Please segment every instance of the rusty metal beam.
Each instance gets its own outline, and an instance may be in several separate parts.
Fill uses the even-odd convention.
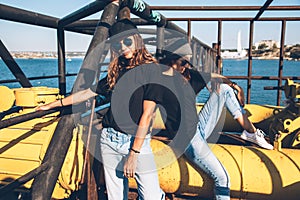
[[[8,68],[12,73],[18,80],[22,87],[32,87],[32,85],[24,73],[19,66],[15,61],[5,46],[0,39],[0,56],[4,62],[6,64]]]
[[[284,19],[282,22],[281,32],[280,47],[279,68],[278,69],[278,76],[279,78],[278,83],[278,87],[281,87],[282,85],[283,68],[284,52],[285,37],[286,29],[286,22]],[[281,91],[278,90],[277,93],[277,105],[280,105],[281,95]]]
[[[75,125],[74,118],[78,118],[78,114],[71,114],[69,115],[64,115],[58,123],[55,131],[44,158],[42,163],[48,162],[52,163],[48,170],[42,173],[34,179],[32,186],[32,199],[41,200],[50,199],[58,176],[62,166],[70,144],[72,137],[72,131]],[[119,6],[113,3],[106,6],[102,14],[99,24],[103,24],[100,26],[98,26],[93,37],[88,49],[87,54],[91,54],[88,56],[86,56],[84,60],[78,75],[72,89],[72,93],[86,88],[90,87],[94,80],[96,74],[99,69],[99,62],[102,58],[105,50],[100,44],[107,39],[108,35],[108,26],[104,26],[107,24],[112,25],[116,16]],[[87,75],[94,78],[86,78],[86,74]],[[42,193],[39,191],[43,191]]]
[[[5,5],[1,4],[0,5],[0,19],[2,19],[17,22],[28,24],[45,27],[52,28],[56,28],[57,24],[58,18],[52,17],[38,13],[25,10]]]
[[[226,18],[209,18],[191,17],[187,17],[185,18],[168,18],[169,21],[189,21],[187,20],[194,21],[250,21],[254,18],[238,18],[240,17],[234,18],[230,17]],[[267,17],[263,18],[259,18],[257,21],[279,21],[283,20],[290,21],[300,21],[300,17]]]
[[[277,76],[249,76],[251,77],[245,76],[237,76],[236,76],[229,75],[225,77],[228,77],[230,79],[249,79],[247,78],[254,80],[279,80],[280,78]],[[300,80],[300,76],[282,76],[281,79],[283,80],[288,80],[286,79],[295,80]]]
[[[274,0],[267,0],[264,5],[260,8],[258,13],[257,14],[251,21],[255,21],[259,19],[260,17],[269,6],[272,2]]]
[[[154,10],[176,11],[220,11],[243,11],[260,10],[261,8],[261,6],[150,6],[151,9]],[[300,6],[270,6],[266,9],[269,10],[300,10]]]
[[[72,13],[64,17],[58,21],[59,26],[65,26],[74,22],[78,20],[91,15],[104,9],[104,7],[110,2],[108,1],[95,1],[91,3]]]
[[[45,163],[43,164],[29,172],[19,178],[16,179],[7,185],[1,187],[0,190],[0,194],[1,198],[6,197],[4,196],[10,193],[8,192],[10,192],[24,184],[35,177],[36,176],[46,170],[49,164],[47,163]]]

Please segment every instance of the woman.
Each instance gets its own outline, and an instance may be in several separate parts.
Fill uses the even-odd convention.
[[[170,54],[166,60],[161,61],[167,64],[182,74],[185,78],[190,83],[196,94],[198,94],[206,85],[210,80],[216,85],[212,88],[216,88],[211,91],[209,98],[200,112],[199,116],[203,116],[202,117],[203,124],[202,125],[204,134],[207,139],[215,127],[221,115],[222,110],[224,106],[228,109],[234,118],[244,129],[241,138],[249,141],[255,143],[263,148],[268,149],[273,149],[273,146],[267,142],[264,138],[265,133],[261,130],[256,128],[246,115],[246,111],[243,109],[244,105],[244,94],[243,89],[234,82],[232,82],[227,78],[221,75],[213,73],[207,73],[199,72],[191,68],[191,64],[188,62],[189,58],[185,56],[181,56],[177,54]],[[210,115],[204,116],[204,113],[209,113]]]
[[[267,149],[273,149],[273,146],[266,142],[264,138],[263,131],[255,128],[253,124],[249,120],[243,108],[244,104],[244,94],[242,88],[225,77],[214,73],[201,73],[195,70],[191,69],[191,65],[188,61],[192,51],[188,43],[181,41],[185,39],[178,39],[173,44],[171,43],[166,47],[165,56],[161,61],[161,63],[169,66],[181,73],[186,80],[190,83],[196,94],[198,94],[207,84],[211,80],[215,80],[217,82],[215,89],[211,93],[209,98],[199,113],[199,120],[195,136],[186,150],[185,153],[188,159],[205,172],[214,180],[214,193],[216,199],[229,200],[230,198],[230,179],[226,170],[213,153],[208,145],[206,140],[211,134],[220,118],[224,105],[230,111],[233,116],[245,130],[243,132],[241,136],[242,138],[256,143],[260,146]],[[237,90],[237,95],[233,92]]]
[[[138,185],[139,199],[158,200],[164,199],[164,193],[160,188],[153,154],[150,145],[150,140],[151,124],[157,101],[156,97],[160,95],[160,91],[154,89],[149,85],[142,85],[143,80],[145,75],[143,70],[134,70],[134,68],[146,68],[139,65],[151,64],[156,67],[156,60],[146,49],[136,27],[130,20],[125,19],[117,22],[109,29],[110,36],[111,54],[111,62],[108,69],[107,77],[101,79],[97,85],[90,88],[73,94],[60,101],[56,101],[49,104],[38,107],[37,110],[45,110],[60,106],[75,104],[86,100],[99,94],[104,95],[112,99],[110,108],[103,118],[102,122],[103,128],[101,135],[101,155],[103,163],[108,199],[114,200],[119,199],[128,199],[128,178],[135,178]],[[123,85],[137,89],[133,91],[128,100],[126,100],[128,91],[124,91]],[[152,70],[157,69],[154,66]],[[119,80],[121,84],[118,86]]]

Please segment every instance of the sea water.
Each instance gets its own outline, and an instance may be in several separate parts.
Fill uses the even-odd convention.
[[[57,59],[16,59],[16,61],[27,77],[48,76],[57,75],[58,71],[58,63]],[[263,104],[276,105],[277,90],[264,90],[264,86],[277,86],[277,80],[253,80],[251,87],[251,97],[250,102],[254,104]],[[278,76],[279,62],[278,60],[253,60],[252,75],[255,76]],[[226,76],[247,76],[248,64],[248,60],[223,60],[223,74]],[[284,60],[283,69],[283,76],[287,76],[300,77],[300,61],[290,61]],[[69,74],[78,73],[83,62],[83,58],[72,58],[72,61],[66,61],[66,73]],[[50,79],[34,80],[30,80],[33,86],[37,86],[58,87],[58,78],[48,78]],[[16,79],[2,60],[0,60],[0,81],[10,79]],[[208,91],[204,90],[200,92],[197,98],[197,102],[205,102],[209,95]],[[67,76],[67,92],[70,92],[77,76]],[[21,87],[20,83],[14,82],[10,83],[0,83],[3,85],[13,88]],[[236,82],[246,91],[247,80],[233,80]],[[282,100],[281,104],[284,104],[284,94],[282,91]]]

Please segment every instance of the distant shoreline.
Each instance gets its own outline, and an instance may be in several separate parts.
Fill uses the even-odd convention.
[[[58,59],[57,53],[55,52],[39,52],[30,51],[26,52],[11,52],[12,57],[15,59]],[[86,53],[87,52],[66,52],[66,61],[70,60],[71,59],[75,59],[77,58],[82,59],[85,57]],[[273,56],[269,54],[270,55],[262,55],[252,56],[253,59],[258,60],[277,60],[280,58],[277,56]],[[246,60],[249,58],[246,56],[242,58],[221,58],[224,60]],[[289,57],[285,57],[284,60],[289,60],[300,61],[300,59],[294,59]]]
[[[18,52],[11,52],[12,57],[15,58],[20,59],[18,58],[29,59],[40,59],[44,58],[53,59],[57,59],[58,57],[57,52],[43,52],[27,51],[25,52],[22,51]],[[86,54],[86,52],[66,52],[66,59],[73,58],[84,58]]]

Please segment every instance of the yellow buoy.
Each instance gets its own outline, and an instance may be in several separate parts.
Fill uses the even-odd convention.
[[[0,86],[0,91],[1,97],[6,97],[4,98],[0,98],[0,112],[3,112],[9,110],[14,104],[15,100],[15,96],[13,90],[12,90],[5,86]]]

